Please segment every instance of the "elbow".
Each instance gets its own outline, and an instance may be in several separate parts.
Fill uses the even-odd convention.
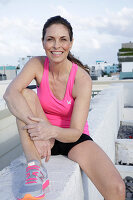
[[[82,134],[83,133],[79,130],[77,130],[76,139],[75,137],[76,140],[74,142],[78,141]]]
[[[6,102],[8,98],[7,92],[5,92],[3,96],[3,98]]]
[[[10,100],[11,96],[10,92],[6,90],[3,96],[3,99],[7,102]]]

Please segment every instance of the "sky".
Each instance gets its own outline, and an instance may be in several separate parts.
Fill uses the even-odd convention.
[[[85,64],[90,66],[95,65],[96,61],[100,60],[108,62],[112,64],[114,63],[118,63],[117,56],[118,49],[120,49],[122,43],[133,41],[133,0],[46,0],[0,0],[0,65],[18,65],[18,58],[29,56],[34,56],[45,55],[42,45],[41,39],[43,26],[47,19],[51,17],[56,15],[60,15],[68,20],[71,24],[73,28],[74,36],[74,42],[73,47],[71,52]]]

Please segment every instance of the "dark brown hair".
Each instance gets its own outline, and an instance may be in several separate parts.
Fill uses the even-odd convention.
[[[46,33],[46,29],[52,25],[55,24],[61,24],[65,26],[68,30],[70,39],[71,42],[73,38],[73,32],[71,24],[64,18],[60,16],[56,16],[49,18],[44,25],[42,33],[42,39],[43,41]],[[70,61],[75,63],[89,73],[89,72],[85,66],[84,66],[80,60],[74,57],[71,53],[70,51],[67,57],[69,61],[70,59]]]

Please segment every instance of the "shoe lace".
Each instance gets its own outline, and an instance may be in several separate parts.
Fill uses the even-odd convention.
[[[27,171],[26,175],[26,179],[25,184],[36,183],[37,183],[37,178],[39,171],[40,167],[36,165],[32,165],[34,166],[28,166],[26,169],[26,173]]]

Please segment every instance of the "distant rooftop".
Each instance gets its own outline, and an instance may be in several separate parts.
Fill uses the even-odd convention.
[[[133,42],[130,41],[129,43],[122,43],[122,48],[133,48]]]
[[[130,43],[122,43],[122,48],[118,50],[118,55],[117,53],[118,57],[118,61],[121,63],[122,62],[133,62],[133,42],[128,42]]]

